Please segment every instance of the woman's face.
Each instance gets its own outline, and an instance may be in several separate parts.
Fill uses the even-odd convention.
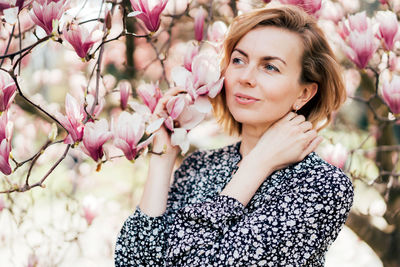
[[[294,108],[296,104],[304,95],[304,91],[305,85],[300,85],[299,80],[301,69],[301,58],[303,51],[302,42],[300,38],[297,34],[284,29],[271,26],[267,26],[254,29],[247,33],[237,44],[231,55],[230,62],[226,70],[225,75],[226,102],[229,109],[235,120],[245,125],[267,127],[282,117]]]

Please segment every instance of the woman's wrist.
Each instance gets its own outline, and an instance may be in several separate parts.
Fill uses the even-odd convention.
[[[238,169],[230,181],[226,186],[221,193],[221,195],[226,195],[235,198],[245,206],[246,206],[257,190],[264,181],[274,170],[267,164],[260,164],[260,160],[251,156],[245,156],[242,160]]]

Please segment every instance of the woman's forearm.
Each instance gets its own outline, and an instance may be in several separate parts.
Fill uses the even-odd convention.
[[[235,198],[245,206],[246,206],[254,195],[257,190],[266,178],[273,172],[273,168],[267,164],[263,164],[261,167],[259,160],[248,157],[249,158],[243,158],[237,171],[229,182],[220,194],[229,196]]]
[[[145,184],[144,189],[141,200],[139,204],[141,211],[150,216],[154,217],[162,215],[165,212],[170,184],[170,181],[176,157],[171,156],[167,154],[157,155],[152,154],[150,158],[148,176]]]

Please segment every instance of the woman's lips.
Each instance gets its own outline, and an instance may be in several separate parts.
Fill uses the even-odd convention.
[[[238,102],[240,104],[249,104],[259,101],[259,99],[246,95],[242,94],[235,94],[235,98],[236,102]]]

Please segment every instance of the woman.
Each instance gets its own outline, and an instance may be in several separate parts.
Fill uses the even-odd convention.
[[[171,187],[170,178],[179,149],[171,146],[167,130],[160,129],[154,142],[154,151],[161,151],[167,146],[166,153],[151,156],[149,172],[141,201],[134,214],[128,218],[119,235],[116,247],[115,266],[323,266],[325,253],[345,222],[353,200],[353,185],[342,171],[319,158],[313,151],[321,141],[316,131],[328,123],[332,112],[343,102],[345,95],[339,67],[326,40],[314,19],[296,7],[285,7],[257,10],[240,16],[235,19],[225,40],[222,67],[225,80],[223,91],[214,102],[214,110],[221,123],[232,133],[240,134],[242,142],[219,149],[208,151],[198,151],[187,157],[176,172]],[[157,106],[156,113],[160,112],[169,98],[178,93],[180,89],[171,89]]]

